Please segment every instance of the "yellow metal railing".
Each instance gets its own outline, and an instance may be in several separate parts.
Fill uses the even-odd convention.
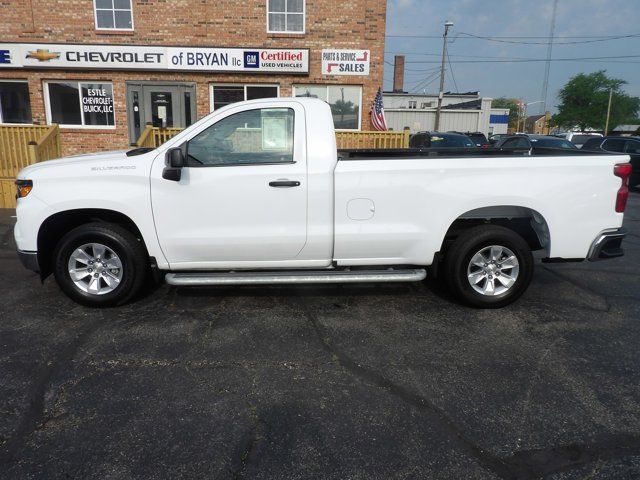
[[[340,131],[336,132],[336,138],[337,148],[342,149],[372,149],[408,148],[409,144],[409,129],[401,132],[387,131],[383,132],[375,131]],[[167,128],[163,129],[158,127],[147,126],[136,143],[137,147],[147,147],[156,148],[182,130],[179,128]]]
[[[34,125],[26,125],[22,126],[0,126],[0,208],[14,208],[16,191],[14,183],[16,176],[21,169],[29,165],[46,160],[60,157],[60,142],[59,127],[55,125],[44,126]]]

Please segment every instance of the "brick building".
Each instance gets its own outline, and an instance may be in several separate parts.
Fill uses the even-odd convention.
[[[145,125],[185,127],[217,108],[239,100],[277,96],[316,96],[327,100],[332,106],[336,129],[370,130],[369,107],[382,83],[386,8],[385,0],[111,0],[3,0],[0,27],[0,123],[60,124],[63,154],[125,148],[137,139]]]

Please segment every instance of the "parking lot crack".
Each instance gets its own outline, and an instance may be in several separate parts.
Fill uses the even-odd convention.
[[[504,459],[516,476],[513,478],[543,478],[553,474],[568,471],[594,463],[594,472],[598,470],[598,465],[611,460],[640,455],[640,435],[623,433],[605,435],[590,443],[572,444],[541,449],[524,450],[516,452],[511,456]]]
[[[53,354],[53,359],[45,364],[37,375],[28,395],[28,407],[15,431],[0,448],[0,464],[8,464],[20,451],[28,437],[46,423],[45,415],[45,396],[53,380],[61,373],[68,370],[72,361],[79,349],[87,340],[105,322],[101,319],[87,324],[78,331],[74,338],[61,347],[57,354]]]
[[[252,420],[253,426],[241,442],[240,446],[236,468],[232,472],[232,479],[239,480],[246,477],[248,467],[257,463],[259,446],[265,439],[267,431],[267,424],[261,419],[255,406],[249,405],[248,407],[250,416]]]
[[[508,465],[499,458],[494,456],[471,441],[455,423],[440,409],[425,397],[406,388],[390,380],[378,372],[358,363],[347,354],[335,346],[329,334],[321,324],[313,310],[301,299],[299,304],[321,344],[322,348],[326,351],[337,364],[358,378],[369,384],[372,384],[384,390],[427,415],[433,426],[441,430],[462,450],[477,461],[484,468],[493,472],[503,478],[519,478],[513,476]]]

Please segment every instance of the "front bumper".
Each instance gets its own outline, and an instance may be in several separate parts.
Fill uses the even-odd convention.
[[[593,261],[613,258],[623,256],[624,252],[621,245],[623,239],[626,235],[626,230],[622,228],[619,229],[603,232],[595,239],[591,245],[587,258],[589,261]]]
[[[37,252],[25,251],[17,250],[18,257],[23,266],[29,270],[39,273],[40,270],[38,261]]]

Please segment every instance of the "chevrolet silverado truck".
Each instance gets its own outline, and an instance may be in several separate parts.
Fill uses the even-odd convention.
[[[213,112],[157,148],[74,156],[36,164],[21,170],[16,181],[18,194],[15,238],[21,262],[44,279],[52,273],[61,289],[75,301],[90,306],[117,306],[133,299],[147,281],[164,277],[173,286],[422,281],[428,273],[444,278],[452,291],[462,302],[475,307],[501,307],[517,299],[532,281],[535,251],[543,261],[592,260],[621,256],[622,225],[631,169],[626,156],[538,149],[533,151],[464,149],[337,150],[330,105],[314,98],[278,98],[235,103]]]

